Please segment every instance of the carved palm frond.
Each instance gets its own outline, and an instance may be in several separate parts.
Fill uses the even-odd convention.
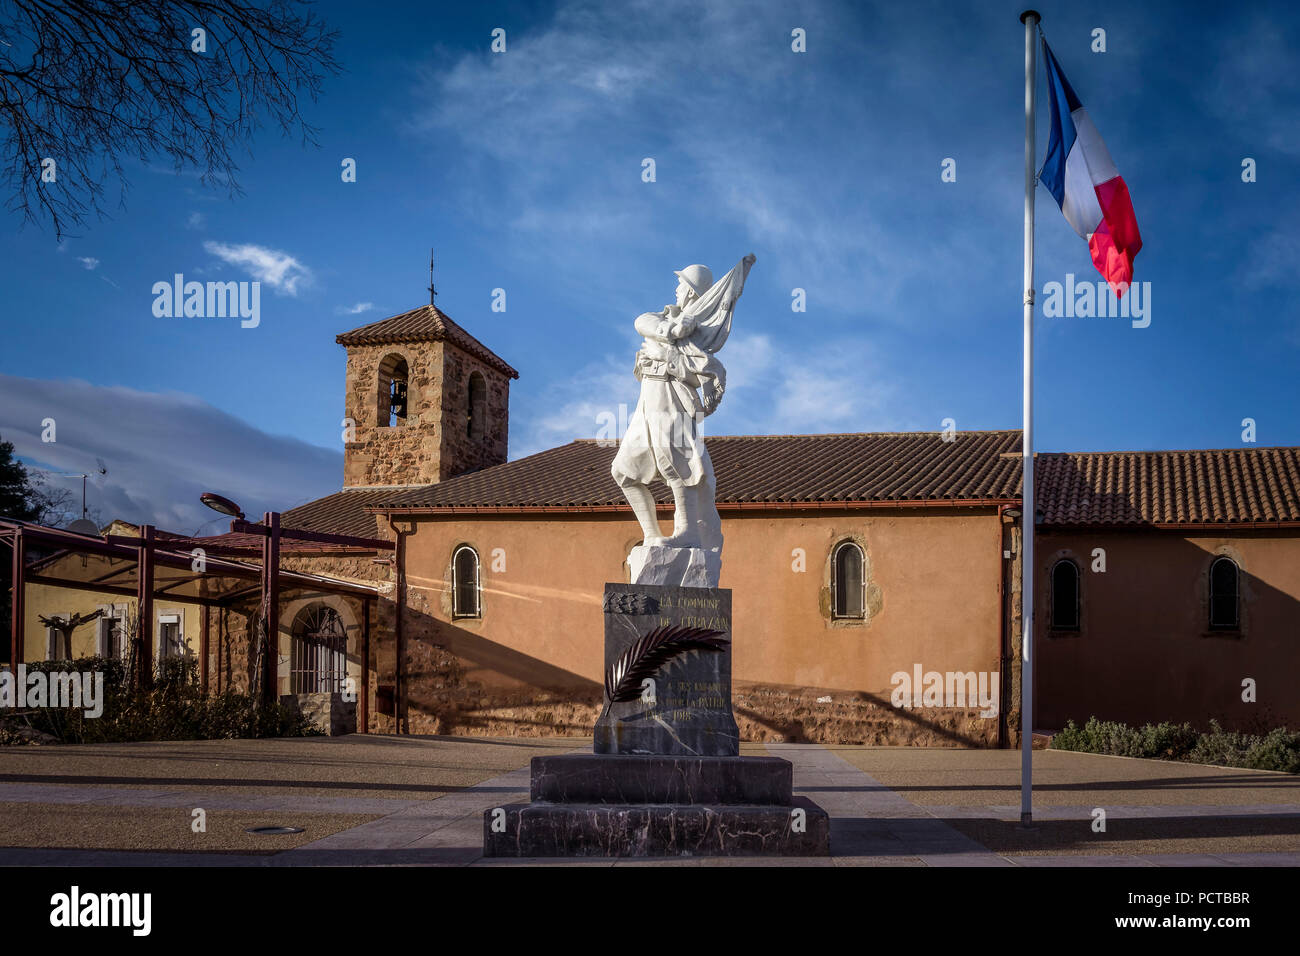
[[[673,625],[666,625],[653,630],[637,640],[623,652],[606,673],[605,682],[606,695],[611,703],[635,701],[640,694],[641,681],[653,675],[667,662],[678,655],[691,650],[722,651],[729,643],[722,631]]]

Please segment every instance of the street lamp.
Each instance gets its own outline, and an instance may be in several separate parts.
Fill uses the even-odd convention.
[[[279,589],[278,584],[280,544],[279,513],[266,512],[263,524],[249,524],[238,504],[223,496],[209,492],[200,495],[200,501],[208,508],[232,518],[231,530],[264,535],[262,544],[261,593],[261,613],[263,636],[261,641],[263,658],[261,665],[263,684],[262,691],[264,701],[269,702],[274,699],[277,664],[275,650],[279,608]]]
[[[200,501],[207,507],[224,515],[240,520],[244,519],[245,515],[236,503],[220,495],[211,492],[200,494]]]

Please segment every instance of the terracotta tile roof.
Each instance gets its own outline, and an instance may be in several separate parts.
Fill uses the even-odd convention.
[[[391,496],[393,489],[358,488],[345,490],[311,501],[282,513],[281,527],[370,538],[387,538],[374,513],[365,511],[365,506]],[[186,548],[206,547],[240,551],[260,556],[263,540],[261,536],[237,531],[195,538],[168,534]],[[306,554],[339,552],[347,549],[337,544],[283,538],[280,551],[286,554]],[[259,520],[251,515],[249,520]]]
[[[961,501],[1018,500],[1020,432],[1016,431],[960,432],[953,442],[943,442],[938,433],[882,433],[831,435],[708,437],[707,444],[718,480],[717,499],[720,505],[914,501]],[[623,496],[609,473],[616,447],[582,439],[548,451],[421,488],[390,491],[370,507],[436,509],[448,508],[625,507]],[[672,501],[667,488],[661,482],[653,487],[660,503]]]
[[[298,529],[366,537],[387,537],[386,530],[381,534],[375,514],[365,511],[366,506],[376,505],[392,497],[397,491],[392,488],[358,488],[344,490],[306,503],[282,513],[282,526]]]
[[[1300,447],[1248,449],[1048,454],[1035,456],[1035,484],[1039,499],[1036,505],[1045,526],[1129,526],[1300,521]]]
[[[225,554],[235,552],[241,555],[260,557],[262,552],[263,536],[251,534],[229,532],[224,534],[207,536],[185,540],[183,546],[187,550],[194,547],[211,549],[215,553]],[[283,555],[313,555],[335,553],[358,550],[335,544],[282,538],[280,549]]]
[[[387,344],[424,341],[443,341],[451,343],[514,379],[519,377],[518,372],[464,329],[434,306],[425,305],[413,310],[336,335],[336,342],[345,346]]]
[[[750,507],[846,502],[1020,502],[1020,431],[958,432],[956,441],[943,443],[936,433],[876,433],[837,435],[708,437],[707,442],[718,479],[718,501],[721,506]],[[1300,447],[1250,449],[1040,454],[1036,456],[1037,509],[1042,527],[1132,527],[1300,522]],[[439,483],[406,488],[367,488],[342,491],[284,513],[285,526],[363,536],[376,536],[375,510],[555,508],[599,509],[627,507],[608,470],[616,449],[591,440],[583,440]],[[660,504],[672,501],[666,487],[661,482],[652,487]]]

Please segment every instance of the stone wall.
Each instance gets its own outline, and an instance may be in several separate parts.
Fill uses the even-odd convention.
[[[250,636],[253,620],[258,610],[257,599],[255,598],[232,607],[213,610],[211,617],[212,632],[209,645],[209,688],[212,693],[229,692],[247,693],[251,685]]]
[[[355,422],[353,440],[345,443],[344,487],[433,483],[507,460],[509,377],[443,341],[395,344],[348,347],[345,395],[345,416]],[[393,426],[387,425],[388,394],[380,389],[380,368],[388,356],[401,356],[407,364],[408,409],[406,418]],[[482,433],[472,438],[466,433],[470,376],[477,371],[483,376],[486,385],[485,418]]]
[[[402,345],[350,346],[348,350],[344,415],[355,423],[353,441],[345,442],[344,486],[421,484],[435,482],[442,479],[441,441],[442,413],[443,343],[434,342]],[[379,384],[381,362],[389,355],[400,355],[408,365],[408,416],[394,427],[380,422],[381,412],[387,413],[387,395],[381,395]]]
[[[968,708],[897,709],[890,703],[889,674],[917,660],[908,649],[933,616],[914,617],[922,606],[898,593],[895,565],[921,556],[910,553],[924,529],[969,565],[983,560],[988,576],[956,578],[967,590],[939,584],[923,586],[962,609],[949,630],[952,649],[918,658],[929,669],[998,670],[997,572],[1003,571],[1012,636],[1001,664],[1010,745],[1015,743],[1019,715],[1018,560],[1000,561],[998,527],[1006,534],[1001,546],[1018,558],[1019,542],[995,514],[982,517],[858,516],[847,531],[822,515],[799,522],[790,541],[747,540],[755,529],[770,538],[786,527],[789,519],[727,517],[723,526],[736,553],[751,556],[723,568],[735,587],[733,601],[744,601],[746,621],[738,650],[750,654],[749,670],[769,669],[802,643],[825,644],[850,638],[879,655],[891,639],[886,614],[906,614],[896,637],[907,654],[886,656],[874,673],[863,670],[857,691],[815,680],[797,684],[738,676],[734,686],[734,708],[742,740],[925,746],[998,746],[1000,721]],[[593,582],[612,577],[631,533],[620,514],[607,520],[568,518],[558,539],[554,519],[399,523],[418,532],[403,539],[408,569],[403,614],[403,689],[400,728],[403,733],[472,736],[589,736],[602,706],[599,584],[583,587],[581,568]],[[821,558],[848,532],[861,536],[869,548],[872,583],[883,584],[883,597],[866,628],[824,621],[824,574],[790,575],[787,558],[776,569],[752,567],[764,553],[789,555],[792,544],[819,541]],[[371,631],[370,732],[395,731],[395,611],[392,568],[364,558],[293,559],[293,566],[317,573],[379,583],[384,592],[376,603]],[[483,559],[485,618],[452,620],[449,589],[451,552],[459,541],[472,541]],[[771,606],[773,579],[801,589],[781,596],[782,606]],[[490,558],[496,546],[504,547],[509,564],[496,570]],[[817,655],[839,656],[841,673],[851,658],[835,645]],[[807,619],[775,620],[802,606]],[[570,613],[590,606],[591,626]],[[534,543],[530,531],[545,537]]]
[[[281,703],[305,718],[308,724],[323,734],[337,736],[357,732],[357,704],[353,701],[345,701],[339,694],[317,693],[280,695]]]
[[[944,747],[996,747],[998,742],[998,721],[970,708],[935,708],[918,711],[897,710],[885,699],[861,693],[824,693],[815,689],[739,684],[734,687],[734,710],[742,741]],[[603,704],[600,691],[540,691],[524,688],[511,692],[500,688],[476,686],[477,681],[412,673],[405,731],[417,734],[530,737],[547,736],[589,737]],[[453,676],[458,670],[452,658],[446,673]]]
[[[1115,529],[1041,530],[1035,541],[1034,598],[1035,728],[1059,731],[1070,719],[1081,725],[1091,717],[1134,725],[1169,721],[1207,730],[1212,719],[1233,732],[1263,733],[1275,727],[1300,728],[1300,695],[1296,691],[1300,605],[1300,531],[1284,528],[1255,528],[1191,532]],[[1078,629],[1054,630],[1051,617],[1051,568],[1060,559],[1072,560],[1081,570]],[[1220,630],[1210,626],[1210,569],[1217,558],[1229,557],[1238,567],[1238,627]],[[1245,693],[1248,678],[1254,693]]]
[[[444,349],[443,387],[444,409],[441,450],[441,480],[507,461],[508,452],[508,416],[509,378],[490,366],[454,347]],[[469,386],[471,375],[476,372],[482,375],[486,385],[485,419],[481,436],[471,437],[467,434],[466,417],[470,401]]]

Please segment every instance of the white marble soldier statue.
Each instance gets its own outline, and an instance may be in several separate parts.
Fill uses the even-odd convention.
[[[698,430],[699,422],[716,410],[725,388],[725,370],[716,356],[728,337],[734,308],[755,257],[749,254],[716,284],[708,267],[696,264],[677,272],[676,302],[657,313],[642,313],[634,324],[644,341],[636,356],[634,374],[641,383],[640,396],[611,469],[642,527],[645,547],[697,548],[720,553],[722,542],[721,525],[715,502],[715,479],[709,456]],[[672,492],[675,510],[672,535],[666,538],[662,535],[649,485],[659,476]]]

